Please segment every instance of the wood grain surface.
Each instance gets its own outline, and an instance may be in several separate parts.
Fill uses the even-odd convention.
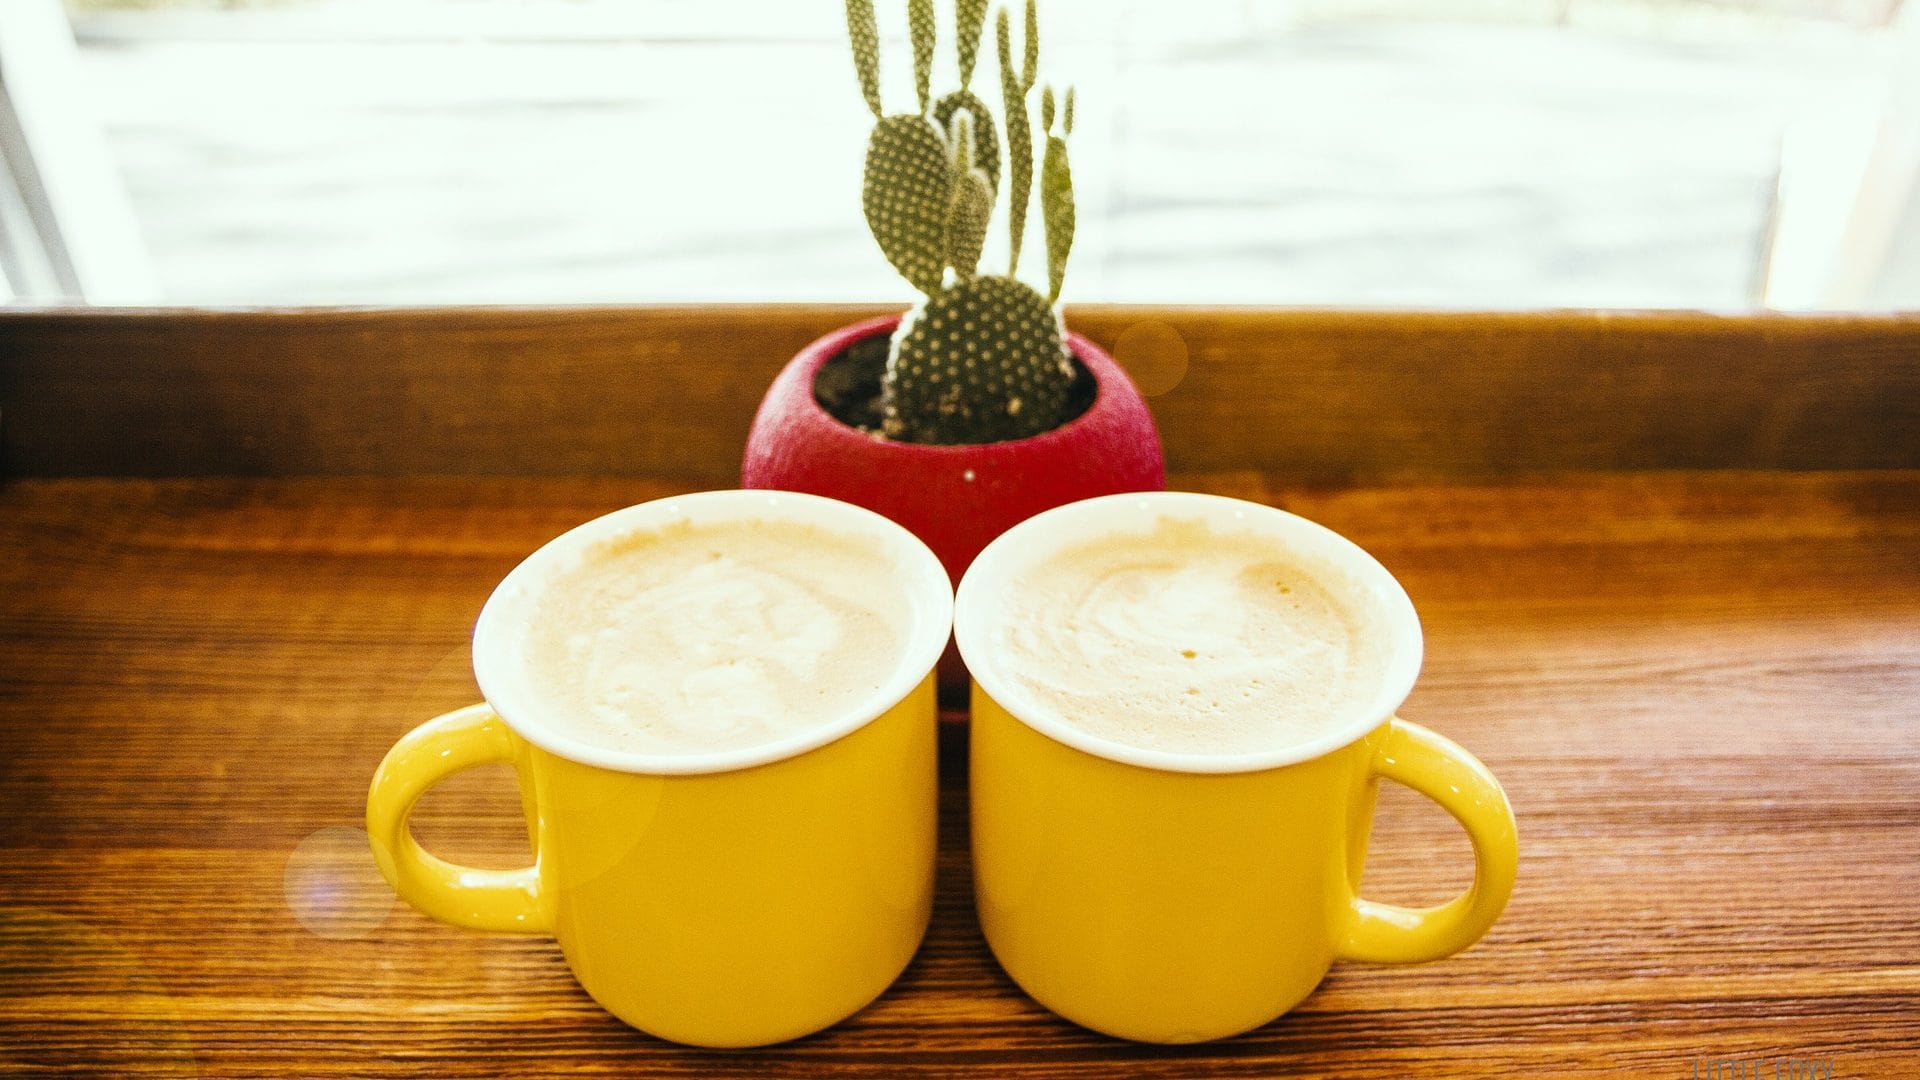
[[[543,540],[599,512],[692,486],[633,479],[18,479],[0,488],[0,1048],[0,1075],[459,1077],[592,1075],[937,1076],[1687,1077],[1711,1059],[1826,1061],[1835,1077],[1920,1076],[1920,472],[1666,473],[1378,486],[1301,486],[1258,471],[1182,473],[1175,484],[1275,502],[1347,532],[1402,578],[1423,615],[1430,652],[1407,714],[1464,742],[1504,780],[1519,816],[1523,860],[1511,908],[1484,941],[1459,957],[1408,969],[1343,965],[1293,1014],[1241,1038],[1189,1049],[1134,1046],[1073,1028],[1019,995],[986,952],[969,901],[964,747],[950,736],[943,752],[942,850],[935,922],[917,961],[881,1001],[831,1031],[771,1050],[719,1054],[669,1046],[622,1026],[578,989],[551,941],[455,931],[396,904],[374,875],[357,829],[368,779],[387,746],[414,722],[476,698],[464,652],[469,628],[494,581]],[[1413,795],[1385,790],[1365,888],[1380,899],[1433,901],[1465,884],[1468,848],[1449,818]],[[525,859],[525,839],[507,777],[485,770],[456,777],[422,804],[420,835],[443,855],[504,865]]]
[[[692,478],[712,486],[735,483],[747,426],[772,375],[804,344],[832,328],[888,308],[760,305],[633,308],[492,308],[258,311],[0,311],[0,470],[12,475],[291,475],[314,474],[613,475]],[[1207,471],[1257,469],[1315,482],[1577,470],[1693,468],[1847,469],[1920,466],[1920,314],[1819,316],[1593,312],[1445,313],[1088,306],[1069,309],[1068,324],[1114,351],[1150,392],[1172,468]]]

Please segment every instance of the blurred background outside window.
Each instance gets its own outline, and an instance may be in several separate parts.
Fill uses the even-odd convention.
[[[899,300],[906,288],[874,247],[859,212],[859,174],[869,120],[853,78],[840,0],[68,0],[0,0],[0,246],[12,301],[214,305]],[[1042,0],[1043,79],[1079,88],[1073,161],[1081,215],[1069,301],[1444,307],[1920,308],[1920,0]],[[880,0],[890,110],[912,101],[902,1]],[[998,100],[989,44],[974,89]]]

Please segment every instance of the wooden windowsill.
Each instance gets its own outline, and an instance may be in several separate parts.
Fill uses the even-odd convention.
[[[1919,319],[1387,315],[1110,310],[1075,314],[1098,341],[1152,317],[1194,343],[1188,379],[1154,402],[1179,486],[1272,502],[1330,525],[1374,552],[1407,586],[1427,631],[1426,669],[1405,711],[1481,755],[1513,798],[1523,854],[1512,906],[1484,941],[1457,957],[1412,969],[1343,964],[1290,1015],[1233,1041],[1186,1048],[1137,1047],[1073,1028],[1019,994],[985,950],[970,903],[964,741],[950,730],[943,748],[941,857],[934,924],[916,962],[876,1004],[826,1033],[762,1052],[712,1053],[671,1046],[626,1028],[585,997],[550,940],[459,932],[396,903],[352,848],[370,774],[391,742],[420,719],[476,699],[465,650],[474,617],[498,577],[548,537],[613,507],[727,481],[752,404],[783,357],[847,310],[0,315],[0,762],[0,1068],[84,1067],[109,1075],[465,1076],[609,1074],[1148,1076],[1691,1076],[1696,1059],[1824,1060],[1838,1077],[1920,1072],[1920,570]],[[1437,808],[1390,786],[1383,793],[1364,887],[1380,899],[1430,903],[1466,883],[1466,840]],[[421,806],[421,839],[451,857],[508,865],[525,859],[525,832],[506,776],[458,776]]]
[[[0,311],[0,472],[21,475],[389,474],[632,475],[734,483],[747,425],[772,375],[807,342],[838,326],[900,306],[725,305],[616,308]],[[1147,353],[1153,405],[1175,469],[1254,469],[1321,481],[1622,469],[1697,468],[1851,469],[1920,465],[1920,315],[1717,315],[1693,312],[1464,313],[1091,306],[1068,309],[1067,324],[1138,367]],[[1184,348],[1130,350],[1140,342],[1173,341]]]

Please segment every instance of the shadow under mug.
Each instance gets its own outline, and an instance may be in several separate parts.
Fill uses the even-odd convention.
[[[957,643],[973,677],[970,782],[976,906],[987,940],[1003,968],[1030,996],[1071,1022],[1140,1042],[1186,1043],[1224,1037],[1264,1025],[1306,998],[1337,959],[1401,964],[1438,959],[1468,947],[1491,926],[1505,906],[1517,872],[1516,826],[1506,796],[1487,768],[1455,743],[1394,715],[1414,685],[1423,652],[1418,619],[1403,589],[1371,555],[1328,529],[1271,507],[1210,495],[1162,492],[1101,497],[1050,510],[1015,527],[984,550],[961,581],[954,614]],[[1364,589],[1386,617],[1378,630],[1393,637],[1390,663],[1374,700],[1319,739],[1257,755],[1200,755],[1147,751],[1105,740],[1065,723],[1000,670],[995,649],[998,601],[1027,568],[1072,544],[1144,531],[1162,518],[1202,522],[1221,533],[1254,534],[1342,579],[1335,587]],[[1416,910],[1362,899],[1359,887],[1379,778],[1398,781],[1435,800],[1464,826],[1474,847],[1475,877],[1469,890],[1446,904]]]
[[[937,820],[937,728],[933,668],[947,641],[951,609],[950,581],[934,555],[910,533],[875,513],[817,496],[765,491],[717,491],[670,498],[621,510],[578,527],[541,548],[501,581],[478,619],[473,646],[475,673],[487,701],[429,721],[401,739],[378,768],[368,797],[367,827],[380,869],[402,898],[433,918],[473,929],[554,935],[580,985],[601,1005],[632,1026],[675,1042],[718,1047],[762,1045],[799,1037],[836,1023],[868,1004],[896,979],[919,946],[931,912]],[[898,669],[865,707],[766,746],[740,751],[674,755],[627,753],[576,741],[554,727],[516,669],[516,635],[552,574],[597,541],[674,524],[742,520],[795,523],[865,538],[897,566],[907,638]],[[487,871],[450,864],[421,849],[408,828],[408,814],[427,788],[454,771],[489,762],[508,762],[516,771],[534,855],[532,867]]]

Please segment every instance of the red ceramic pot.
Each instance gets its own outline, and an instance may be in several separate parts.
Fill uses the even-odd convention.
[[[1078,334],[1068,334],[1069,349],[1097,380],[1096,398],[1086,412],[1055,429],[1029,438],[987,444],[931,445],[891,441],[865,433],[832,417],[812,393],[821,366],[863,338],[892,333],[900,317],[889,316],[844,327],[808,345],[779,373],[760,406],[747,441],[742,470],[742,486],[820,494],[874,509],[914,532],[935,552],[956,584],[980,549],[1008,528],[1048,508],[1098,495],[1165,488],[1162,446],[1146,402],[1122,369],[1101,349]],[[965,686],[965,672],[951,646],[941,665],[941,687],[950,693]]]

